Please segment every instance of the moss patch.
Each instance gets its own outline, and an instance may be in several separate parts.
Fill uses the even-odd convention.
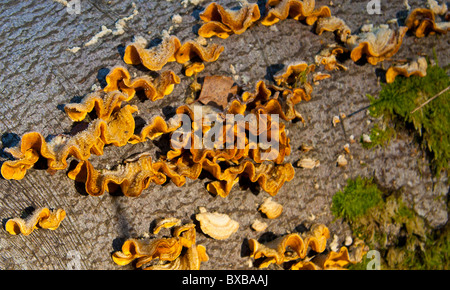
[[[398,76],[393,84],[382,84],[382,89],[379,94],[378,98],[368,95],[371,102],[370,112],[373,117],[383,117],[385,124],[389,122],[412,125],[422,140],[422,146],[430,151],[432,160],[431,164],[436,175],[438,175],[443,170],[448,171],[450,158],[450,90],[444,93],[427,104],[415,112],[411,114],[412,111],[447,88],[450,84],[450,79],[445,70],[437,65],[429,65],[426,77],[420,77],[414,76],[407,78]],[[381,137],[387,137],[378,127],[374,127],[371,137],[375,137],[376,133],[380,136],[378,143],[375,139],[374,145],[384,141]],[[388,140],[392,134],[387,134]],[[372,148],[373,145],[366,145]]]
[[[365,215],[368,210],[382,201],[382,193],[373,182],[372,179],[364,179],[358,176],[355,180],[349,179],[346,186],[343,191],[337,192],[333,197],[331,211],[337,217],[345,219],[352,222],[357,220],[358,217]]]
[[[367,149],[375,148],[375,147],[379,146],[383,147],[387,146],[392,139],[396,137],[396,132],[394,128],[389,126],[381,125],[375,123],[374,126],[371,131],[370,134],[371,143],[367,143],[363,142],[363,138],[361,136],[361,142],[363,147]]]
[[[331,210],[335,216],[349,223],[355,238],[360,238],[368,245],[371,250],[379,250],[382,259],[381,264],[382,269],[450,269],[450,232],[448,224],[443,230],[433,230],[428,226],[423,218],[405,204],[402,197],[401,191],[391,192],[380,188],[373,179],[358,178],[348,180],[348,184],[343,190],[336,193],[333,197]],[[362,263],[352,266],[352,269],[365,269],[367,261],[363,259]]]

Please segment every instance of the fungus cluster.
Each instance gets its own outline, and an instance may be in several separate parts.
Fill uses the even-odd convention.
[[[26,236],[32,233],[36,229],[40,228],[45,229],[56,230],[66,215],[66,213],[63,209],[59,209],[55,210],[47,208],[40,208],[35,210],[32,214],[25,218],[16,218],[10,219],[6,222],[5,227],[6,231],[13,235],[17,235],[21,233]]]
[[[344,246],[337,252],[332,251],[326,252],[327,240],[331,237],[328,228],[321,223],[312,227],[310,231],[302,235],[298,233],[293,233],[281,236],[267,243],[261,243],[254,239],[248,241],[251,253],[250,256],[256,260],[260,260],[259,268],[265,268],[274,263],[279,265],[290,264],[289,269],[294,270],[340,269],[342,269],[350,264],[359,263],[367,251],[367,247],[360,241],[353,244],[351,250]],[[315,254],[313,257],[307,257],[311,251]]]
[[[364,58],[373,66],[397,53],[408,30],[413,31],[418,38],[433,33],[446,33],[450,28],[447,22],[436,22],[436,9],[417,9],[411,12],[404,27],[391,28],[385,25],[369,28],[354,35],[342,19],[332,16],[328,6],[316,7],[314,0],[267,0],[265,15],[261,15],[257,4],[246,3],[238,10],[227,9],[214,2],[207,6],[200,16],[203,23],[198,32],[201,37],[207,38],[215,36],[225,39],[234,34],[241,34],[259,21],[262,25],[269,26],[288,18],[298,20],[310,25],[316,25],[315,32],[319,35],[327,31],[336,33],[341,43],[326,47],[315,57],[315,64],[297,61],[288,64],[284,70],[274,75],[272,85],[260,80],[254,90],[241,92],[220,76],[206,77],[201,89],[203,94],[197,101],[207,108],[212,100],[220,109],[214,108],[214,117],[203,115],[196,119],[194,105],[183,105],[177,108],[175,116],[167,120],[157,115],[137,133],[134,115],[139,109],[128,103],[141,90],[150,101],[159,100],[172,93],[174,86],[180,83],[180,78],[172,71],[162,71],[156,79],[146,76],[132,78],[127,69],[120,66],[112,68],[106,79],[107,86],[84,97],[80,103],[66,104],[65,113],[75,122],[83,121],[88,116],[96,115],[86,128],[76,133],[59,135],[49,140],[36,131],[23,134],[18,147],[4,149],[15,158],[2,163],[1,172],[4,178],[20,180],[42,158],[46,159],[49,172],[66,169],[68,158],[74,157],[79,163],[68,172],[68,177],[84,184],[87,193],[94,196],[120,189],[125,196],[137,197],[153,183],[160,185],[170,179],[176,186],[183,186],[187,179],[198,179],[202,171],[207,172],[215,179],[205,186],[209,192],[222,197],[227,197],[235,184],[244,177],[257,184],[271,196],[275,196],[284,184],[294,178],[295,171],[291,163],[284,160],[292,151],[283,121],[304,120],[294,106],[303,101],[310,101],[313,90],[312,84],[331,76],[327,74],[310,75],[321,64],[328,71],[348,69],[337,61],[337,56],[349,52],[354,63]],[[154,234],[162,229],[174,227],[172,237],[149,240],[128,239],[112,257],[115,263],[122,266],[136,260],[136,267],[147,269],[200,269],[200,263],[208,260],[205,247],[196,244],[195,224],[180,225],[179,219],[164,219],[158,222]],[[261,267],[295,261],[290,269],[336,269],[360,261],[365,251],[363,244],[356,244],[352,255],[345,246],[337,253],[332,251],[325,254],[329,230],[323,224],[312,228],[308,235],[288,234],[266,244],[250,239],[251,256],[256,259],[264,257]],[[146,47],[146,41],[139,39],[125,47],[124,62],[131,65],[142,65],[152,71],[159,71],[169,62],[175,61],[185,65],[185,76],[195,76],[205,68],[204,62],[215,62],[224,50],[223,46],[216,44],[205,45],[198,40],[182,42],[175,36],[165,35],[160,44],[151,48]],[[148,152],[126,160],[112,169],[96,169],[89,160],[91,154],[102,155],[105,146],[121,146],[140,143],[158,138],[167,134],[173,142],[167,154],[154,161]],[[7,222],[6,230],[14,235],[20,232],[27,235],[37,227],[56,229],[65,216],[64,210],[51,211],[44,207],[26,220],[12,219]],[[202,211],[196,216],[204,233],[216,239],[225,239],[238,230],[239,224],[223,214]],[[409,64],[390,68],[387,73],[387,82],[392,82],[396,76],[425,75],[427,62],[422,58]],[[216,138],[213,148],[191,146],[199,136],[214,134],[211,123],[234,142],[230,147],[226,138]],[[284,207],[268,198],[258,209],[270,219],[280,216]],[[256,129],[246,122],[229,124],[225,119],[226,115],[256,116],[255,122],[267,125]],[[264,143],[254,144],[252,137],[260,137],[263,133],[280,146],[275,150]],[[183,126],[181,115],[188,116],[191,125],[181,141],[174,137]],[[208,82],[214,86],[217,79],[223,80],[219,95],[208,95]],[[319,160],[301,159],[298,166],[311,169],[320,165]],[[306,259],[309,248],[318,254],[313,259]],[[255,223],[254,228],[260,230],[265,229],[267,224]],[[439,11],[447,21],[449,12]],[[281,120],[272,118],[271,114],[278,115]],[[261,157],[270,153],[270,159]]]
[[[122,266],[130,263],[134,261],[136,268],[141,268],[145,270],[199,270],[201,263],[209,260],[205,246],[196,244],[196,237],[195,224],[190,223],[180,226],[176,226],[173,230],[172,237],[155,239],[127,239],[122,246],[121,250],[113,253],[112,258],[115,263]]]

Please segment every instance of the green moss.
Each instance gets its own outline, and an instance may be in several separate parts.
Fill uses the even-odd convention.
[[[383,146],[381,147],[387,146],[392,139],[396,137],[396,133],[395,128],[387,126],[383,126],[386,128],[380,128],[379,124],[376,123],[372,129],[369,136],[372,142],[370,143],[366,143],[362,141],[362,136],[361,138],[361,142],[363,147],[367,149],[370,149],[379,146]]]
[[[348,184],[343,190],[336,193],[333,198],[331,210],[336,217],[343,218],[350,226],[355,237],[363,240],[369,248],[377,250],[381,253],[382,262],[381,269],[450,269],[450,235],[449,224],[443,230],[433,230],[426,224],[425,220],[403,202],[401,191],[393,192],[388,192],[378,187],[374,180],[358,177],[353,180],[348,180]],[[365,269],[368,261],[364,259],[361,263],[354,265],[350,269]]]
[[[426,77],[422,77],[412,76],[408,78],[398,76],[393,84],[383,84],[380,92],[378,98],[367,95],[371,102],[370,112],[372,116],[377,117],[383,116],[385,123],[391,121],[413,126],[415,130],[421,137],[423,147],[431,152],[432,166],[437,176],[443,170],[448,171],[450,158],[450,115],[450,90],[444,93],[412,114],[412,111],[445,89],[450,85],[450,79],[445,70],[437,65],[429,65]]]
[[[382,193],[375,184],[372,179],[365,179],[358,177],[354,180],[349,179],[347,185],[342,192],[341,190],[333,196],[331,210],[336,217],[343,218],[350,221],[354,221],[357,218],[365,214],[371,208],[375,206],[382,201]]]

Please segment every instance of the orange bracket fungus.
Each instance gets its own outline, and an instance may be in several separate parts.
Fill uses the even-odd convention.
[[[127,101],[133,98],[137,90],[143,91],[146,97],[152,101],[155,101],[161,99],[165,96],[170,94],[174,89],[174,85],[180,83],[180,78],[172,71],[167,71],[163,72],[154,80],[147,76],[139,77],[131,79],[130,74],[126,68],[118,66],[112,69],[110,73],[106,77],[107,86],[104,89],[105,92],[109,92],[118,90],[129,96],[128,97]]]
[[[291,164],[289,163],[278,165],[271,162],[259,163],[254,164],[254,163],[248,160],[236,166],[233,166],[223,171],[224,172],[210,170],[212,166],[206,169],[207,171],[211,172],[218,181],[213,181],[207,185],[207,190],[214,194],[224,197],[228,195],[231,190],[232,186],[238,182],[240,176],[247,176],[251,182],[257,182],[261,187],[265,191],[272,196],[276,195],[283,185],[284,183],[293,179],[295,172]],[[217,169],[220,169],[216,166]]]
[[[64,108],[68,116],[74,121],[82,121],[90,111],[95,110],[97,118],[108,120],[112,113],[121,107],[122,102],[128,102],[134,97],[137,91],[143,91],[146,97],[152,101],[158,100],[171,93],[174,89],[174,85],[180,83],[180,78],[174,72],[170,71],[163,72],[154,80],[147,76],[131,79],[130,74],[126,68],[118,66],[112,69],[106,77],[107,86],[102,90],[97,91],[87,95],[83,99],[80,103],[76,103],[66,104]]]
[[[213,2],[206,7],[204,11],[200,14],[200,18],[207,23],[201,26],[198,32],[199,35],[206,38],[217,36],[224,39],[228,38],[232,34],[241,34],[247,30],[254,22],[258,21],[261,15],[257,4],[246,3],[238,10],[231,10],[223,7],[215,2]]]
[[[194,224],[186,224],[186,225],[175,227],[173,232],[172,237],[159,239],[147,240],[128,239],[124,243],[121,251],[114,252],[112,256],[114,262],[119,265],[126,265],[136,260],[136,267],[146,270],[166,269],[189,270],[199,270],[201,263],[209,260],[205,247],[201,245],[196,245],[196,233]],[[147,265],[153,263],[152,265]]]
[[[286,18],[290,17],[296,20],[305,20],[307,25],[313,25],[319,17],[331,17],[331,11],[327,6],[323,6],[317,9],[315,7],[315,0],[268,0],[266,3],[267,15],[262,19],[261,24],[268,26],[275,24],[281,20],[288,19]]]
[[[156,71],[161,70],[164,65],[169,62],[175,61],[175,54],[177,50],[182,46],[178,38],[174,36],[168,36],[166,35],[158,46],[153,47],[150,49],[145,48],[142,43],[132,43],[127,46],[125,50],[124,59],[125,63],[135,65],[141,64],[150,70]]]
[[[347,69],[348,68],[341,64],[337,62],[337,56],[346,52],[346,49],[340,46],[333,44],[326,47],[319,52],[320,53],[315,56],[315,61],[316,65],[323,65],[325,69],[325,70],[329,71],[338,70],[342,70],[346,71]]]
[[[97,118],[106,120],[109,119],[112,113],[121,107],[122,102],[130,99],[129,96],[124,94],[119,91],[114,91],[107,93],[101,90],[99,90],[84,97],[81,103],[72,103],[64,105],[64,109],[67,115],[74,121],[80,121],[84,120],[87,114],[92,111],[95,110]]]
[[[310,158],[302,158],[297,162],[297,166],[302,168],[311,169],[315,168],[320,166],[320,162],[319,160],[315,160]]]
[[[356,62],[365,56],[370,64],[375,65],[379,62],[391,57],[398,52],[403,41],[403,39],[408,29],[407,27],[400,27],[397,29],[393,30],[383,25],[381,25],[370,30],[372,31],[363,32],[355,36],[348,44],[351,48],[351,59]]]
[[[200,213],[196,214],[196,218],[200,223],[201,230],[207,235],[215,239],[219,240],[223,240],[228,239],[231,235],[237,231],[239,227],[239,223],[231,219],[228,215],[216,212],[212,213],[207,212],[207,210],[203,207],[199,207]]]
[[[176,218],[171,217],[167,218],[159,219],[156,224],[153,230],[153,234],[158,234],[161,229],[164,228],[172,228],[172,227],[180,225],[181,222],[182,221]]]
[[[425,77],[428,66],[426,59],[423,57],[419,57],[418,59],[409,63],[402,65],[397,66],[393,66],[388,69],[386,73],[386,82],[389,83],[393,83],[395,80],[396,76],[401,75],[405,77],[409,77],[413,75],[415,75],[421,77]]]
[[[74,135],[58,135],[48,142],[45,139],[40,133],[34,132],[27,133],[22,136],[20,144],[14,148],[10,148],[4,149],[18,160],[5,161],[2,165],[1,172],[4,178],[9,179],[22,179],[25,175],[27,170],[31,168],[38,161],[39,157],[46,158],[49,172],[60,170],[67,168],[67,157],[72,156],[79,160],[83,161],[88,159],[92,153],[98,155],[103,154],[103,149],[105,145],[110,144],[117,146],[125,146],[133,134],[135,127],[135,123],[132,114],[138,110],[135,106],[126,105],[126,106],[113,113],[108,120],[96,119],[84,130]]]
[[[255,231],[260,232],[266,230],[267,226],[268,227],[267,223],[259,221],[260,220],[254,220],[251,226],[251,228]]]
[[[417,8],[410,13],[406,19],[405,24],[410,31],[414,32],[415,36],[419,38],[426,36],[426,35],[438,33],[443,34],[447,33],[448,30],[450,30],[450,22],[443,21],[441,22],[436,22],[436,16],[434,10],[423,8]]]
[[[202,61],[211,62],[216,61],[224,49],[224,47],[216,44],[209,44],[208,46],[204,46],[196,41],[187,41],[182,45],[178,37],[165,35],[163,39],[162,43],[155,47],[147,49],[139,42],[129,44],[126,48],[124,56],[124,61],[128,64],[137,65],[141,64],[150,70],[155,71],[161,70],[164,65],[169,62],[176,61],[181,64],[185,63],[195,57],[199,57]]]
[[[343,19],[333,16],[330,17],[325,17],[319,18],[316,24],[316,32],[319,36],[320,35],[325,31],[335,32],[338,37],[340,38],[341,42],[346,43],[348,38],[351,34],[351,30],[347,25]]]
[[[361,261],[363,256],[366,252],[366,246],[361,242],[355,242],[352,253],[354,253],[351,258],[347,247],[342,247],[338,253],[332,251],[325,253],[327,241],[330,237],[329,229],[325,225],[321,224],[313,226],[307,234],[303,235],[296,233],[281,236],[267,243],[263,244],[254,239],[249,239],[249,245],[251,253],[250,256],[256,259],[264,258],[258,268],[265,268],[274,263],[281,265],[286,262],[294,261],[290,269],[294,270],[305,269],[340,269],[352,263],[356,263]],[[317,254],[311,259],[307,256],[310,249]]]
[[[311,98],[311,94],[313,90],[312,85],[308,82],[308,78],[311,72],[314,72],[316,68],[314,64],[308,64],[305,62],[301,61],[299,62],[295,62],[288,64],[285,70],[279,72],[273,77],[277,85],[281,87],[281,91],[283,95],[291,96],[291,99],[294,105],[302,100],[309,101]]]
[[[46,208],[40,208],[35,210],[32,214],[25,219],[20,218],[16,218],[10,219],[6,222],[5,227],[6,231],[13,235],[16,235],[20,233],[24,235],[28,235],[32,233],[34,229],[40,228],[53,230],[57,229],[62,221],[66,217],[66,212],[62,209],[53,210]]]
[[[292,265],[290,269],[293,270],[320,270],[324,269],[329,270],[339,270],[346,269],[347,266],[358,263],[362,261],[363,257],[367,252],[367,248],[361,240],[358,240],[348,248],[344,246],[340,248],[338,252],[330,251],[327,253],[321,253],[317,255],[310,260],[301,260]]]
[[[162,160],[152,163],[152,157],[144,153],[135,158],[125,160],[124,164],[119,164],[114,170],[96,170],[89,161],[80,162],[76,167],[68,173],[69,178],[79,182],[85,183],[86,192],[91,195],[96,196],[102,195],[106,191],[111,192],[119,187],[124,195],[132,197],[138,196],[153,182],[160,185],[166,182],[167,176],[178,186],[182,186],[185,182],[185,178],[197,179],[201,171],[201,166],[197,164],[191,164],[182,157],[171,162]]]
[[[265,199],[258,209],[260,211],[266,215],[268,219],[274,219],[278,217],[282,214],[283,208],[283,206],[277,202],[273,201],[271,197]]]
[[[205,65],[202,63],[198,62],[195,62],[185,65],[185,75],[189,77],[190,77],[197,74],[205,69]]]

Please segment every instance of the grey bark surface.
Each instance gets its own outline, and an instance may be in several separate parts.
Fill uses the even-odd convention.
[[[0,218],[5,219],[18,216],[28,207],[64,208],[68,215],[57,230],[37,230],[28,236],[12,236],[0,228],[0,269],[64,269],[76,267],[83,269],[131,269],[132,266],[119,267],[111,260],[111,253],[119,249],[124,239],[147,236],[154,219],[173,216],[191,223],[199,206],[226,214],[241,224],[239,230],[226,241],[213,240],[198,230],[197,241],[206,247],[210,260],[202,265],[202,269],[253,269],[248,256],[247,239],[299,231],[316,223],[325,223],[341,244],[351,232],[347,224],[333,218],[330,209],[332,195],[346,185],[346,179],[358,176],[375,177],[383,187],[404,189],[406,201],[435,228],[447,223],[447,176],[443,175],[439,180],[432,178],[427,157],[412,136],[404,131],[384,149],[364,150],[359,142],[350,145],[353,158],[345,168],[335,167],[337,159],[352,134],[358,140],[363,133],[369,133],[374,121],[364,110],[336,127],[332,127],[332,118],[342,112],[348,114],[369,105],[366,94],[376,95],[380,89],[376,71],[383,66],[360,65],[346,59],[347,72],[331,72],[332,77],[315,86],[310,102],[302,102],[296,107],[307,121],[305,125],[298,123],[286,123],[293,151],[286,161],[294,163],[303,156],[320,159],[320,167],[310,170],[295,167],[295,179],[285,184],[273,199],[284,206],[283,214],[275,220],[266,220],[256,209],[269,194],[262,191],[256,193],[236,185],[227,198],[213,196],[204,188],[209,179],[188,180],[180,189],[170,182],[162,186],[152,185],[137,198],[106,194],[99,197],[82,195],[63,170],[51,175],[44,170],[30,169],[22,181],[0,179]],[[0,131],[3,148],[13,146],[25,132],[36,131],[46,136],[69,132],[73,124],[63,111],[63,105],[90,92],[92,85],[97,84],[107,70],[121,64],[137,75],[148,74],[146,70],[125,65],[120,53],[133,36],[142,36],[150,40],[160,39],[164,29],[179,37],[181,41],[197,38],[195,32],[201,22],[197,15],[209,2],[204,0],[197,6],[179,1],[134,1],[139,14],[126,23],[125,33],[121,35],[108,34],[91,46],[82,46],[104,27],[114,30],[116,21],[133,13],[132,1],[81,1],[81,14],[69,14],[65,6],[53,1],[2,1],[0,8],[0,70]],[[259,79],[270,80],[270,76],[282,65],[298,60],[313,62],[322,45],[336,42],[333,33],[316,35],[311,27],[289,18],[269,28],[257,23],[241,35],[232,35],[226,40],[214,38],[210,41],[224,45],[225,50],[216,62],[207,64],[200,76],[215,75],[233,76],[230,65],[234,66],[238,76],[237,83],[251,92]],[[337,1],[330,7],[333,15],[344,19],[354,32],[364,23],[381,24],[395,17],[398,12],[404,11],[403,1],[382,1],[382,15],[369,15],[366,11],[367,1],[346,1]],[[136,99],[131,102],[139,107],[139,117],[148,121],[153,115],[163,115],[185,102],[191,80],[182,74],[182,65],[170,62],[162,70],[174,70],[182,79],[169,96],[155,102]],[[431,56],[434,47],[442,67],[449,64],[449,34],[431,36],[419,39],[408,34],[395,60],[422,54]],[[134,153],[149,151],[156,154],[162,150],[156,140],[120,148],[106,147],[103,156],[92,156],[91,160],[97,168],[111,167]],[[256,219],[264,220],[269,226],[264,234],[252,231],[250,225]],[[303,142],[313,144],[316,149],[302,154],[298,149]],[[238,6],[238,1],[223,0],[218,2],[230,8]],[[409,1],[412,8],[424,6],[427,1]],[[173,24],[171,18],[175,14],[182,16],[182,24]],[[82,47],[76,54],[67,50],[76,46]],[[329,5],[329,1],[316,1],[318,5]],[[2,152],[0,161],[8,159]]]

